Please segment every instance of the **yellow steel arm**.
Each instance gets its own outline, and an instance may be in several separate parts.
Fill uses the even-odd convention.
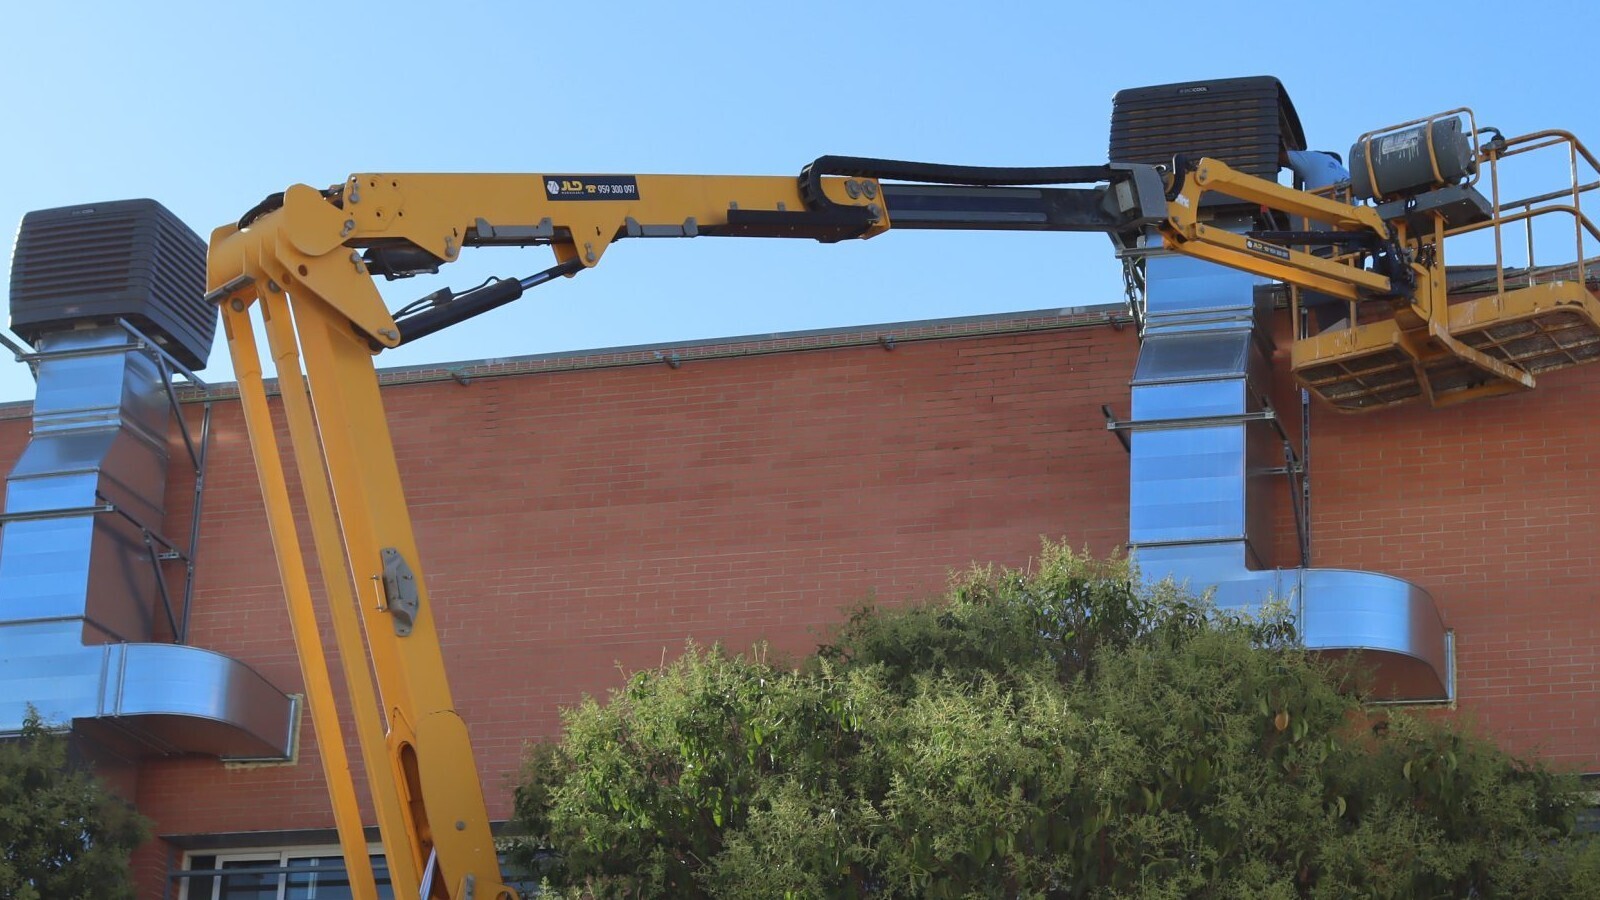
[[[248,228],[225,227],[214,232],[210,265],[213,291],[240,275],[259,274],[286,288],[292,284],[320,295],[377,345],[391,347],[400,343],[400,334],[372,281],[360,249],[398,244],[422,250],[436,265],[454,261],[471,242],[551,245],[559,261],[592,267],[616,239],[632,231],[644,235],[682,233],[686,236],[729,227],[731,217],[739,211],[804,212],[807,203],[795,178],[772,176],[625,176],[634,193],[618,199],[598,199],[580,189],[590,185],[581,178],[487,174],[353,174],[333,198],[304,184],[286,190],[280,209],[265,214]],[[875,189],[851,198],[839,177],[822,180],[824,194],[838,206],[866,209],[871,219],[859,236],[865,238],[887,231],[891,223]],[[563,183],[579,189],[571,199],[560,198]]]
[[[223,328],[230,346],[235,348],[236,377],[280,571],[291,616],[291,629],[304,674],[308,696],[332,697],[332,687],[323,643],[317,629],[311,591],[297,533],[282,462],[275,443],[260,362],[246,309],[241,300],[236,308],[223,310]],[[338,714],[333,703],[310,704],[318,741],[354,900],[378,900]],[[366,688],[368,714],[356,717],[359,724],[377,725],[370,681],[363,674],[354,684]],[[326,506],[327,486],[315,479],[307,484],[308,491]],[[321,559],[324,572],[342,568],[338,556]],[[314,527],[325,527],[328,520],[320,516],[313,519]],[[354,612],[348,604],[334,604],[335,610]],[[319,552],[329,546],[326,538],[318,543]],[[301,471],[315,470],[301,462]]]
[[[1334,231],[1367,236],[1376,244],[1390,240],[1389,228],[1370,207],[1353,206],[1240,172],[1213,158],[1199,159],[1192,172],[1178,174],[1183,183],[1168,205],[1167,219],[1158,229],[1169,249],[1348,300],[1393,293],[1394,287],[1390,278],[1335,259],[1324,258],[1299,249],[1250,238],[1203,223],[1200,212],[1201,196],[1215,191],[1275,211],[1329,225]]]
[[[240,372],[247,373],[254,346],[247,305],[259,300],[278,369],[290,435],[349,692],[352,698],[359,742],[397,896],[419,896],[430,857],[437,850],[442,876],[424,897],[468,897],[500,898],[514,896],[500,881],[492,837],[464,726],[454,711],[420,569],[408,573],[414,605],[402,637],[390,608],[406,590],[389,590],[384,583],[386,559],[416,560],[416,553],[374,379],[368,342],[349,327],[351,321],[303,287],[296,291],[292,316],[281,287],[259,270],[245,274],[266,284],[262,291],[248,285],[227,298],[226,335]],[[326,761],[343,759],[342,737],[328,722],[337,710],[325,672],[315,673],[321,653],[305,651],[318,627],[308,604],[290,605],[319,739],[355,897],[376,897],[348,770]],[[263,476],[264,494],[285,585],[305,584],[306,576],[282,479]],[[240,377],[252,445],[263,473],[281,470],[276,440],[258,377]],[[314,414],[301,378],[302,359],[313,386]],[[368,659],[378,684],[374,694]]]

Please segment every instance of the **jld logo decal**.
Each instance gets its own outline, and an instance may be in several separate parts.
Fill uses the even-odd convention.
[[[1251,251],[1287,261],[1290,257],[1289,249],[1283,247],[1251,239],[1246,239],[1246,248]]]
[[[548,200],[639,200],[639,194],[636,176],[608,175],[546,175],[544,185]]]

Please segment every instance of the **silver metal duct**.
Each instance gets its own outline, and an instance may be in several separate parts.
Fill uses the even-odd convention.
[[[1215,603],[1224,608],[1258,609],[1271,598],[1290,604],[1306,647],[1330,653],[1359,653],[1377,669],[1377,692],[1396,700],[1431,701],[1450,699],[1453,689],[1451,640],[1428,593],[1403,579],[1369,572],[1303,568],[1276,569],[1268,504],[1269,490],[1279,482],[1284,464],[1283,441],[1270,425],[1270,336],[1261,325],[1269,311],[1256,306],[1257,277],[1187,257],[1155,253],[1146,258],[1144,330],[1132,387],[1132,418],[1125,424],[1131,444],[1130,547],[1145,578],[1171,577],[1199,589],[1215,588]]]
[[[159,533],[163,523],[171,408],[161,365],[118,324],[52,331],[36,337],[38,382],[33,437],[7,480],[3,534],[0,538],[0,732],[18,731],[31,704],[47,722],[74,722],[131,754],[194,752],[234,758],[287,758],[291,753],[293,701],[248,666],[222,654],[178,644],[153,643],[160,584],[146,533]]]

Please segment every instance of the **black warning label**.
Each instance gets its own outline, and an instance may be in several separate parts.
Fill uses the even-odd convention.
[[[1288,249],[1280,246],[1251,239],[1246,239],[1246,249],[1254,252],[1284,260],[1288,260],[1291,256]]]
[[[640,198],[636,176],[626,175],[545,175],[544,186],[548,200],[630,200]]]

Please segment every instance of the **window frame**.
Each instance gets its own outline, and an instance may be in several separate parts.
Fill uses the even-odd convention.
[[[289,888],[288,879],[290,875],[305,872],[316,874],[317,866],[313,865],[297,868],[294,874],[284,870],[291,868],[291,860],[335,857],[343,860],[342,848],[336,844],[307,844],[272,847],[227,849],[184,852],[182,867],[177,874],[180,883],[177,896],[181,900],[218,900],[226,875],[204,876],[213,879],[210,894],[203,896],[191,890],[194,877],[182,874],[193,870],[193,860],[198,857],[209,857],[213,862],[203,870],[222,870],[227,863],[250,862],[262,863],[264,868],[277,868],[276,900],[286,900]],[[371,843],[368,847],[369,857],[380,863],[384,860],[381,844]],[[342,865],[336,869],[329,867],[328,872],[348,873],[348,869]],[[241,869],[238,874],[247,874],[249,869]]]

